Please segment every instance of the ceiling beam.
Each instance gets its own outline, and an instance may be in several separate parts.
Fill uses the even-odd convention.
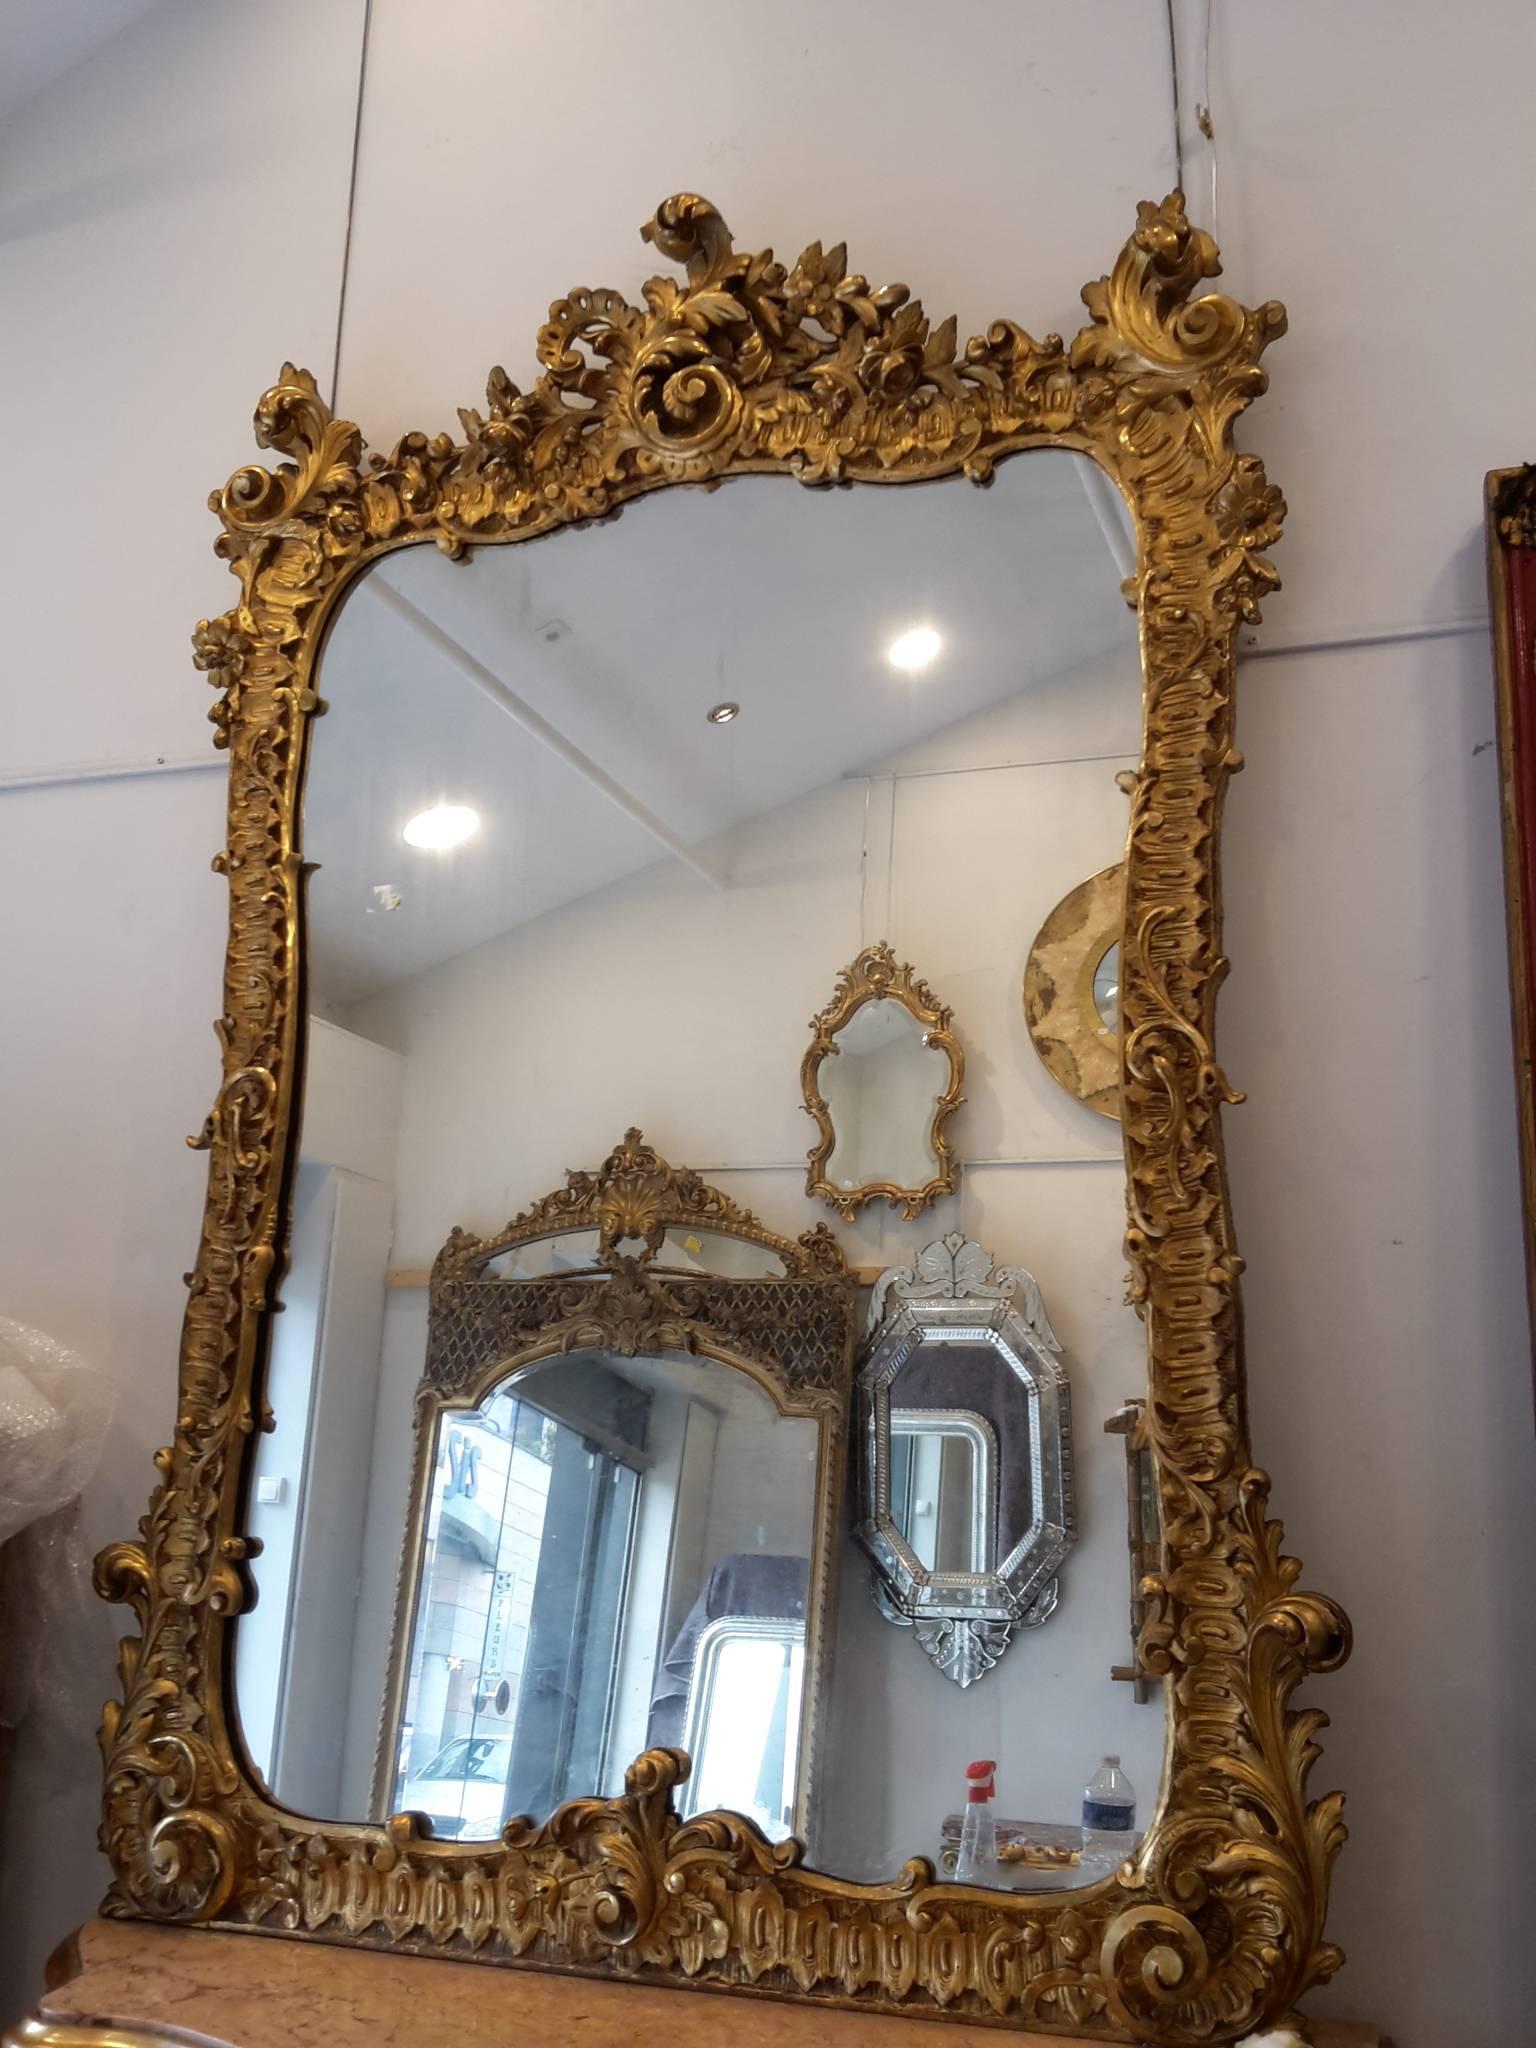
[[[724,887],[721,876],[671,828],[473,655],[452,635],[377,572],[366,580],[366,587],[377,600],[446,659],[468,681],[531,736],[557,756],[677,860],[715,889]]]

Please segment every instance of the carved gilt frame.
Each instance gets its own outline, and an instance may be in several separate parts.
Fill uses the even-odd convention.
[[[1181,195],[1146,204],[1110,272],[1084,288],[1088,321],[1068,343],[1001,319],[964,347],[898,285],[876,290],[817,242],[791,267],[736,248],[714,207],[686,193],[663,204],[643,233],[684,276],[652,279],[637,307],[612,290],[578,290],[552,306],[531,391],[493,371],[485,410],[461,413],[462,439],[416,432],[367,457],[358,428],[330,414],[308,373],[287,366],[256,408],[256,439],[280,464],[242,468],[212,500],[239,597],[195,632],[195,660],[216,690],[216,743],[228,748],[230,932],[219,1034],[224,1076],[198,1145],[209,1152],[209,1193],[183,1330],[178,1415],[139,1534],[97,1558],[97,1586],[134,1613],[102,1731],[110,1912],[299,1936],[1178,2044],[1233,2041],[1281,2016],[1341,1961],[1323,1932],[1329,1872],[1344,1837],[1338,1795],[1307,1799],[1321,1714],[1291,1707],[1296,1686],[1347,1655],[1348,1622],[1331,1600],[1299,1589],[1247,1438],[1234,1241],[1218,1115],[1230,1092],[1211,1047],[1222,960],[1217,849],[1222,794],[1233,769],[1234,639],[1277,579],[1266,557],[1285,510],[1258,457],[1235,450],[1233,424],[1267,384],[1258,359],[1285,327],[1283,309],[1194,294],[1220,268],[1213,240],[1186,220]],[[677,1756],[654,1751],[636,1762],[622,1798],[578,1801],[495,1849],[424,1839],[404,1817],[377,1826],[308,1819],[278,1806],[245,1769],[230,1721],[230,1625],[250,1595],[243,1516],[253,1432],[262,1422],[258,1361],[278,1271],[303,1038],[301,787],[324,634],[356,578],[391,549],[431,542],[452,556],[610,515],[649,490],[761,471],[817,484],[990,477],[1000,458],[1039,445],[1082,451],[1114,480],[1134,514],[1146,719],[1129,825],[1122,1003],[1130,1293],[1148,1331],[1148,1438],[1157,1459],[1165,1552],[1149,1583],[1140,1658],[1166,1688],[1171,1719],[1164,1797],[1138,1856],[1090,1887],[1028,1896],[940,1884],[920,1857],[875,1885],[824,1875],[727,1815],[676,1821]]]
[[[531,1365],[592,1348],[626,1358],[679,1352],[716,1361],[751,1377],[781,1416],[810,1420],[818,1426],[805,1622],[805,1669],[797,1768],[796,1833],[804,1837],[810,1824],[828,1660],[825,1630],[835,1586],[856,1330],[854,1281],[840,1247],[825,1223],[789,1241],[688,1169],[671,1167],[632,1126],[596,1172],[568,1171],[565,1187],[541,1199],[487,1240],[455,1227],[437,1255],[430,1275],[426,1361],[415,1402],[415,1447],[391,1643],[373,1772],[374,1813],[387,1812],[419,1585],[421,1554],[441,1415],[476,1409],[494,1387]],[[783,1269],[760,1276],[730,1276],[669,1267],[661,1258],[667,1231],[677,1229],[759,1246]],[[599,1243],[593,1264],[535,1277],[510,1277],[486,1270],[500,1255],[553,1238],[596,1231]]]
[[[827,1202],[846,1220],[852,1220],[866,1203],[883,1199],[901,1207],[903,1220],[913,1220],[939,1198],[954,1192],[956,1174],[954,1152],[944,1126],[963,1102],[964,1050],[952,1027],[952,1011],[939,1000],[910,964],[897,962],[889,944],[883,941],[864,948],[852,963],[840,971],[833,996],[810,1022],[812,1038],[801,1065],[802,1105],[818,1126],[817,1141],[808,1153],[806,1194]],[[838,1057],[837,1036],[866,1004],[887,999],[900,1003],[925,1029],[925,1043],[945,1053],[949,1069],[947,1085],[936,1095],[927,1135],[936,1170],[922,1186],[906,1187],[887,1181],[870,1181],[847,1189],[829,1179],[828,1169],[837,1140],[832,1113],[820,1087],[820,1071],[825,1059]]]

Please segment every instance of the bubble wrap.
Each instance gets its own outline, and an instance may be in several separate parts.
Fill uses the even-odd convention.
[[[93,1713],[110,1663],[102,1650],[111,1638],[104,1613],[91,1593],[90,1564],[80,1531],[78,1497],[97,1465],[113,1407],[112,1392],[103,1375],[45,1333],[0,1316],[0,1577],[0,1639],[10,1652],[0,1660],[0,1726],[14,1727],[34,1708],[62,1732]]]

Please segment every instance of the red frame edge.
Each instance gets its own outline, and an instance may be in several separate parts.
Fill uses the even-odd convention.
[[[1485,512],[1500,774],[1507,939],[1509,956],[1527,1293],[1533,1344],[1533,1380],[1536,1376],[1536,1080],[1533,1076],[1533,1024],[1536,1020],[1536,465],[1490,472],[1485,479]]]

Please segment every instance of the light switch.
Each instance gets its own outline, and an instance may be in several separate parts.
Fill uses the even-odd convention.
[[[282,1504],[286,1496],[286,1481],[284,1477],[269,1477],[257,1478],[255,1492],[256,1504],[264,1506],[274,1506]]]

